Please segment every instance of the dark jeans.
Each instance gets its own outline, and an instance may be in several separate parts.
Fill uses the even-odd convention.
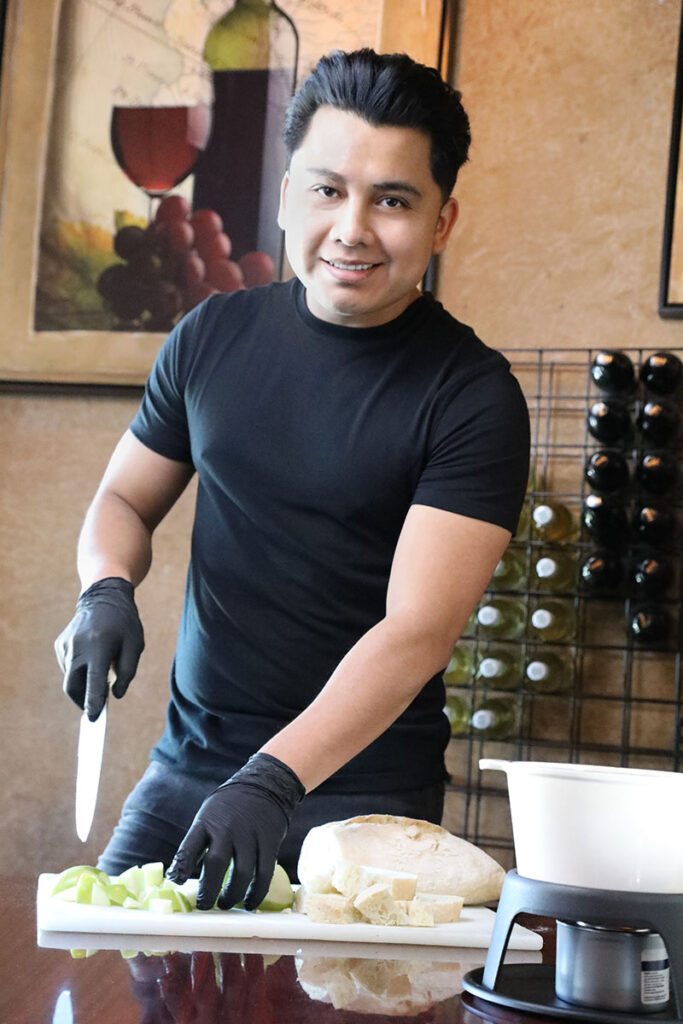
[[[125,801],[119,822],[98,862],[100,868],[115,876],[132,865],[161,861],[168,866],[202,802],[219,783],[200,779],[174,770],[158,762],[151,762],[142,778]],[[385,793],[363,794],[329,794],[316,790],[305,797],[294,813],[289,831],[278,854],[278,860],[287,871],[293,882],[297,880],[296,869],[301,845],[308,830],[329,821],[341,820],[358,815],[377,813],[386,813],[417,818],[440,824],[443,812],[444,784],[438,783],[427,787]]]

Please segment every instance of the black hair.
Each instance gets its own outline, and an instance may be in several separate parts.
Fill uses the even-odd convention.
[[[283,135],[289,158],[303,142],[313,116],[320,107],[326,105],[356,114],[371,124],[414,128],[429,136],[431,143],[430,170],[445,199],[450,195],[460,168],[466,161],[470,142],[469,120],[461,102],[461,94],[442,79],[437,70],[417,62],[404,53],[378,54],[368,47],[350,52],[336,50],[323,57],[292,99],[286,113]]]

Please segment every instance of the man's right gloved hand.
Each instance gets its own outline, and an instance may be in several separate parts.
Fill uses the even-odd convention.
[[[74,617],[54,643],[57,659],[64,674],[64,692],[94,721],[99,715],[106,701],[108,690],[108,673],[111,666],[117,678],[111,690],[117,699],[123,696],[135,674],[144,645],[143,629],[134,600],[134,589],[131,583],[120,577],[110,577],[96,582],[79,596]]]

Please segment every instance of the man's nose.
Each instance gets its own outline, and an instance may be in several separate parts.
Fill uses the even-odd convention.
[[[348,199],[343,205],[333,227],[333,240],[339,242],[348,247],[369,244],[372,236],[369,212],[364,202]]]

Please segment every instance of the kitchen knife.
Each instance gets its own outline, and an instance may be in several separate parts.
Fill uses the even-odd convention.
[[[104,744],[106,732],[107,708],[106,703],[96,721],[91,722],[84,711],[80,721],[77,760],[75,815],[77,835],[82,842],[86,842],[91,828],[97,800]]]
[[[78,837],[82,842],[86,842],[90,832],[97,801],[107,721],[107,706],[106,701],[96,721],[91,722],[84,711],[81,717],[78,743],[75,810],[76,830]],[[108,675],[109,686],[116,679],[115,674],[111,668]]]

